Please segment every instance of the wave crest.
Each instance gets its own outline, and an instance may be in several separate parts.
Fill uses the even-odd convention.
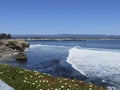
[[[84,75],[89,76],[87,77],[101,78],[105,80],[106,81],[110,81],[111,83],[115,83],[120,84],[120,67],[119,69],[120,65],[120,52],[116,51],[117,52],[110,50],[109,51],[96,49],[97,50],[87,49],[74,47],[69,50],[69,54],[67,58],[67,62],[71,64],[73,67],[74,68]],[[120,86],[119,84],[118,86]]]
[[[71,47],[64,46],[60,46],[52,45],[48,45],[38,44],[34,44],[30,46],[30,48],[34,48],[41,47],[52,47],[65,48],[69,48]]]

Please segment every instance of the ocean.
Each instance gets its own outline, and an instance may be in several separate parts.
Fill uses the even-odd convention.
[[[87,82],[91,82],[95,84],[101,85],[114,87],[119,88],[118,90],[120,90],[120,44],[120,40],[98,40],[78,41],[63,41],[57,40],[59,41],[29,41],[30,43],[30,48],[25,51],[28,57],[28,60],[23,62],[19,62],[14,59],[3,61],[0,62],[0,63],[4,63],[9,64],[20,67],[32,70],[35,70],[53,75],[53,76],[57,76],[75,79],[82,80]]]

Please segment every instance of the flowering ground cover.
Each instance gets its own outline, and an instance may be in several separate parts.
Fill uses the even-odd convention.
[[[48,74],[42,73],[35,71],[28,70],[22,69],[15,67],[14,67],[7,65],[0,65],[0,79],[2,80],[6,83],[12,87],[16,90],[106,90],[106,88],[101,86],[99,86],[89,83],[85,83],[85,82],[73,79],[66,78],[60,77],[55,77]]]

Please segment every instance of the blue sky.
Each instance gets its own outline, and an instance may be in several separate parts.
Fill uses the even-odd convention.
[[[0,33],[5,32],[5,33],[20,34],[109,34],[120,35],[120,0],[0,0]]]

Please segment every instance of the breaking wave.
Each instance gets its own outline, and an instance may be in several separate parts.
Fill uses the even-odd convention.
[[[37,44],[30,45],[30,49],[31,48],[43,47],[52,47],[65,48],[69,48],[71,47],[64,46],[60,46],[52,45],[48,45],[38,44]]]
[[[115,86],[120,87],[120,51],[107,50],[97,49],[89,49],[74,47],[69,50],[69,54],[67,58],[67,62],[72,65],[72,67],[79,71],[82,74],[86,76],[92,78],[90,77],[95,78],[100,78],[105,81],[110,83],[111,84]]]

